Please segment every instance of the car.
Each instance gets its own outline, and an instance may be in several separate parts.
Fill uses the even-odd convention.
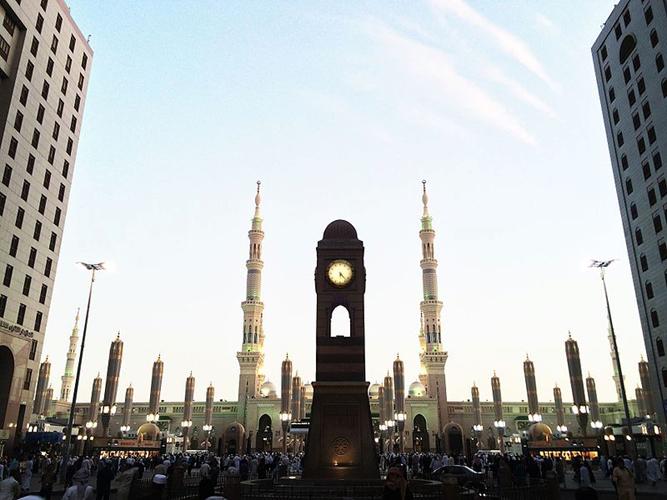
[[[449,465],[438,468],[434,471],[431,478],[442,481],[446,478],[451,477],[456,478],[458,485],[464,487],[479,490],[484,488],[486,483],[486,474],[475,471],[469,467],[462,465]]]

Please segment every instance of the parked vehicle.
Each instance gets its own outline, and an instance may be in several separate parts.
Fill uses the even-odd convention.
[[[433,473],[431,478],[442,481],[446,478],[455,477],[459,486],[479,491],[483,491],[486,486],[486,474],[475,471],[469,467],[462,465],[449,465],[438,468]]]

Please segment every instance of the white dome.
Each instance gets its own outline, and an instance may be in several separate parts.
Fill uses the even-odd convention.
[[[378,399],[380,385],[377,383],[375,383],[369,386],[369,398],[372,399]]]
[[[313,389],[312,384],[308,383],[309,384],[305,384],[305,398],[311,400],[312,400],[313,396]]]
[[[423,384],[422,384],[418,381],[416,381],[410,384],[408,393],[409,397],[424,397],[426,394],[426,390]]]
[[[277,393],[275,385],[271,382],[267,380],[261,385],[260,390],[260,396],[264,398],[273,398],[277,397]]]

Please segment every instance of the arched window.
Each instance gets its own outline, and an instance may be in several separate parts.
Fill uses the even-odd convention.
[[[330,326],[330,337],[351,337],[351,324],[348,310],[344,306],[340,305],[332,311]]]
[[[664,345],[662,340],[663,339],[659,338],[656,340],[656,344],[658,355],[661,357],[665,355]]]
[[[634,35],[628,34],[623,40],[620,47],[619,54],[619,58],[620,64],[623,64],[628,58],[636,46],[636,39]]]

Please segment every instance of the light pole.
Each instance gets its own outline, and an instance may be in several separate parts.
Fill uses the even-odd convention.
[[[210,433],[213,427],[213,426],[209,424],[205,424],[201,427],[206,433],[206,448],[207,452],[210,446],[210,440],[209,442],[210,437]]]
[[[117,409],[116,405],[103,405],[101,409],[101,416],[102,420],[103,432],[104,437],[108,437],[108,433],[110,420],[112,416],[116,414]]]
[[[288,412],[282,412],[279,416],[281,422],[282,428],[283,438],[282,449],[282,453],[285,454],[287,453],[287,433],[289,425],[291,418],[291,414]]]
[[[123,436],[132,428],[128,425],[121,425],[120,428],[121,435]]]
[[[380,437],[380,452],[384,454],[384,448],[385,432],[387,429],[387,425],[383,423],[381,423],[380,425],[379,423]]]
[[[621,365],[613,323],[611,313],[605,279],[605,270],[615,259],[604,261],[592,260],[590,267],[599,268],[601,280],[602,281],[608,318],[610,331],[611,335],[619,381],[624,408],[627,431],[627,441],[632,441],[632,431],[629,408]]]
[[[481,424],[474,424],[472,427],[473,433],[475,437],[477,450],[481,449],[480,443],[480,439],[483,429],[483,425]]]
[[[65,447],[61,469],[61,481],[64,482],[70,455],[71,439],[71,434],[79,384],[86,337],[93,286],[95,279],[95,273],[105,269],[103,262],[93,264],[89,263],[79,262],[79,264],[83,265],[87,270],[91,271],[91,278],[88,297],[82,337],[74,389],[72,395],[72,401],[65,434],[66,438]]]
[[[189,438],[189,430],[192,426],[193,424],[191,420],[183,420],[181,423],[182,432],[183,436],[183,452],[187,451],[189,444],[190,439]]]
[[[494,427],[496,428],[498,435],[499,442],[499,446],[500,452],[504,454],[505,450],[504,435],[505,425],[506,425],[505,421],[501,419],[501,420],[494,421]]]
[[[396,421],[399,434],[399,447],[400,453],[404,453],[404,431],[405,423],[407,415],[403,412],[396,412],[394,415],[395,422]]]
[[[394,420],[388,419],[390,420],[385,421],[385,424],[387,428],[388,432],[389,442],[391,445],[391,450],[389,450],[392,454],[394,451],[394,430],[395,424]]]

